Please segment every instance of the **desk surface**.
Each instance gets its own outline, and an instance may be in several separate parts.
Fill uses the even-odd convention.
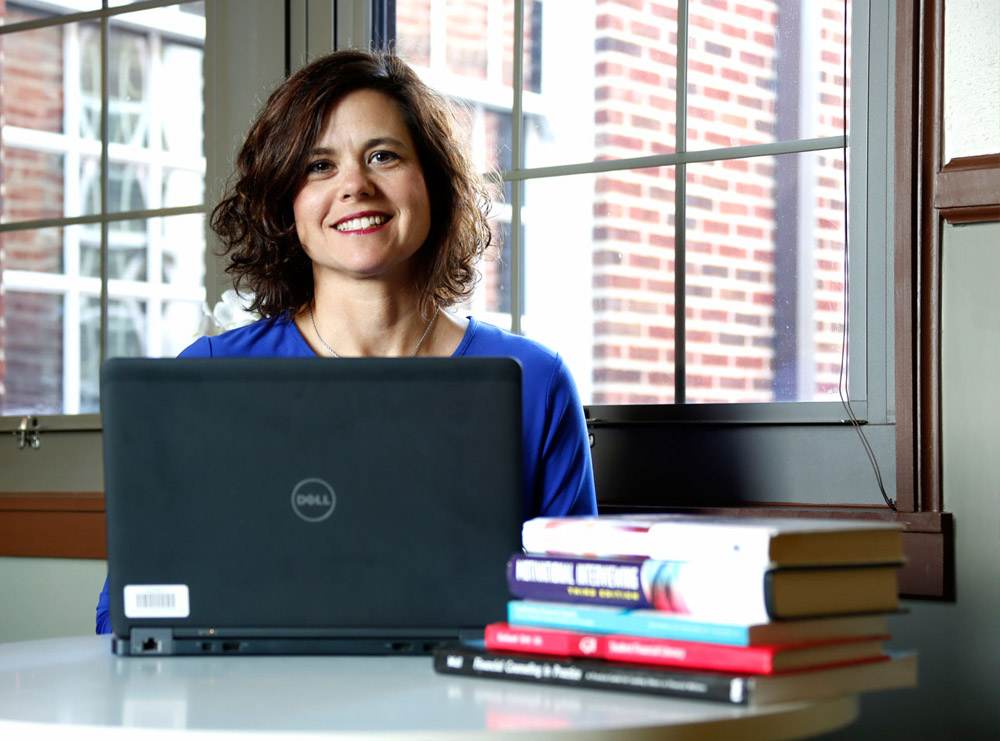
[[[811,703],[792,703],[748,709],[710,702],[667,699],[622,692],[573,689],[435,674],[429,657],[113,657],[107,637],[82,637],[0,644],[0,738],[59,738],[71,731],[73,739],[167,739],[184,730],[184,740],[325,738],[406,739],[477,738],[563,738],[571,730],[573,738],[672,739],[754,739],[803,738],[845,726],[857,717],[857,702],[854,696]]]

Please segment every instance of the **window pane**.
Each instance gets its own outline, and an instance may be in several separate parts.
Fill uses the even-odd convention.
[[[21,271],[35,274],[58,275],[64,271],[64,234],[62,229],[52,228],[48,229],[4,232],[0,234],[0,272],[0,283],[9,287],[11,283],[10,271]]]
[[[190,290],[203,292],[205,273],[205,217],[200,214],[154,219],[149,220],[154,241],[153,246],[160,256],[157,260],[162,264],[161,279],[163,283]]]
[[[397,52],[433,87],[449,95],[466,108],[465,127],[477,163],[485,170],[511,166],[511,112],[513,105],[512,70],[513,38],[513,0],[419,0],[402,0],[396,3]]]
[[[162,47],[161,75],[164,88],[153,100],[160,115],[155,117],[159,129],[162,149],[172,154],[199,158],[204,156],[203,118],[204,114],[203,92],[204,88],[203,49],[193,46],[164,40]],[[201,196],[196,199],[187,202],[200,202]]]
[[[654,8],[559,0],[552,2],[525,4],[536,10],[532,19],[537,36],[532,72],[525,71],[526,165],[532,167],[667,153],[675,151],[676,11],[674,2],[658,3]]]
[[[708,0],[691,0],[689,7],[690,35],[688,73],[688,149],[697,150],[844,134],[843,112],[844,62],[844,0],[805,2],[798,0],[772,0],[724,4]]]
[[[94,157],[95,175],[99,179],[99,142],[79,140],[81,120],[88,115],[100,115],[99,100],[89,106],[82,104],[77,86],[70,83],[79,78],[75,65],[67,63],[65,50],[72,47],[82,31],[79,23],[0,35],[0,52],[3,56],[0,77],[3,92],[0,96],[0,180],[2,184],[0,216],[4,222],[76,216],[93,213],[81,201],[76,183],[80,155],[85,152]],[[5,10],[9,19],[26,20],[40,17],[37,13],[20,10],[8,3]]]
[[[47,414],[64,412],[62,387],[64,352],[61,329],[63,322],[63,297],[48,293],[14,290],[8,286],[0,298],[0,306],[4,320],[0,327],[0,415]]]
[[[843,161],[838,149],[832,151],[689,165],[687,180],[687,323],[686,328],[687,400],[692,402],[751,401],[809,401],[838,399],[844,304],[844,202],[839,177]]]
[[[559,351],[569,363],[585,404],[665,403],[674,401],[674,240],[668,227],[673,223],[674,168],[653,168],[645,170],[539,179],[525,184],[525,333]],[[553,219],[550,203],[559,203],[559,218]]]

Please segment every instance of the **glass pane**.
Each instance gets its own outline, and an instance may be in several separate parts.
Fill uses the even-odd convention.
[[[203,327],[204,317],[203,303],[187,301],[165,301],[162,306],[161,323],[163,329],[160,339],[159,356],[166,357],[175,357],[199,336]]]
[[[160,103],[156,109],[160,114],[158,123],[162,149],[172,154],[199,157],[204,156],[204,141],[203,126],[204,112],[203,93],[204,87],[203,50],[197,47],[164,40],[162,51],[162,68],[159,81],[163,83],[162,89],[157,89],[154,100]]]
[[[22,271],[34,274],[57,275],[65,271],[64,250],[64,231],[58,227],[38,230],[16,231],[0,233],[0,272],[0,283],[10,288],[11,280],[10,271]]]
[[[428,0],[399,0],[396,4],[397,51],[431,87],[460,101],[462,123],[477,162],[485,171],[511,166],[511,113],[513,98],[511,79],[513,44],[513,0],[503,0],[503,6],[484,0],[447,0],[432,3]]]
[[[654,12],[635,10],[616,5],[612,11],[599,4],[560,0],[525,4],[535,11],[524,27],[534,29],[535,37],[531,46],[526,43],[526,54],[531,51],[530,68],[525,70],[526,164],[531,167],[668,153],[675,151],[676,13],[675,2],[658,3]]]
[[[84,296],[79,303],[79,339],[78,360],[79,366],[77,376],[79,383],[74,399],[80,413],[91,413],[99,411],[99,371],[101,360],[101,322],[100,301],[97,296]]]
[[[443,10],[444,48],[445,67],[448,73],[460,75],[467,78],[485,81],[488,77],[489,51],[489,39],[488,32],[489,10],[489,2],[464,0],[445,0],[444,3],[435,3],[435,10]]]
[[[2,219],[3,223],[49,218],[62,218],[65,189],[63,174],[64,170],[64,156],[30,149],[7,146],[6,141],[0,152],[0,182],[2,186],[0,197],[2,204]]]
[[[689,7],[690,30],[688,76],[688,149],[698,150],[844,134],[844,0],[821,0],[804,3],[799,0],[759,0],[721,5],[713,0],[691,0]]]
[[[560,352],[568,361],[585,404],[667,403],[674,400],[674,240],[672,236],[674,168],[653,169],[535,180],[526,183],[525,231],[525,333]],[[551,203],[559,203],[559,218],[552,218]]]
[[[687,401],[698,402],[800,401],[833,400],[838,395],[844,312],[844,204],[841,175],[844,162],[839,150],[689,165],[687,181],[687,355]]]
[[[14,290],[7,284],[2,300],[3,320],[0,326],[0,415],[45,414],[63,414],[63,371],[64,355],[63,334],[60,330],[63,325],[63,297],[56,294]]]
[[[51,27],[3,35],[0,39],[0,52],[4,61],[0,68],[0,123],[0,203],[0,217],[4,222],[78,216],[90,212],[85,210],[73,181],[80,152],[90,152],[95,157],[100,153],[97,141],[80,141],[76,135],[81,129],[81,118],[92,113],[99,117],[99,100],[89,107],[82,102],[72,82],[78,78],[66,64],[64,50],[73,46],[81,31],[80,23],[58,27]],[[4,11],[8,19],[27,20],[40,17],[37,13],[21,10],[9,4]]]
[[[423,68],[429,68],[431,64],[431,0],[396,0],[396,25],[397,31],[396,52],[411,65]]]
[[[205,217],[199,214],[154,219],[150,220],[151,233],[154,235],[153,248],[158,254],[157,258],[161,265],[161,282],[181,288],[199,291],[204,295],[205,264]]]
[[[109,98],[108,129],[110,142],[145,148],[150,147],[150,127],[152,114],[151,91],[152,39],[147,35],[112,25],[109,32],[108,67],[108,84]],[[176,105],[176,101],[170,101],[170,105]]]
[[[163,178],[161,198],[163,208],[199,205],[204,202],[204,170],[195,171],[180,169],[165,168],[163,172]]]

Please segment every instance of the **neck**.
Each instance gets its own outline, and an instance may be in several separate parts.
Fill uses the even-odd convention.
[[[416,298],[408,306],[400,301],[373,301],[362,303],[339,301],[325,301],[318,295],[315,301],[296,320],[306,340],[319,355],[335,355],[345,357],[404,357],[423,354],[432,338],[438,313],[428,317],[422,316],[418,310]]]

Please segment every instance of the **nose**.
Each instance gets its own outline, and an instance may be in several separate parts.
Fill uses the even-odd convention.
[[[343,201],[374,196],[375,188],[369,173],[363,164],[353,164],[342,168],[340,175],[339,199]]]

